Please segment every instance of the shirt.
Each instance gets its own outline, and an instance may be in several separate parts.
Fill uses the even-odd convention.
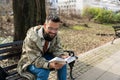
[[[44,37],[43,36],[43,26],[38,30],[38,34],[39,36],[42,40],[42,47],[44,47],[45,41]],[[49,41],[47,49],[50,47],[50,43]]]

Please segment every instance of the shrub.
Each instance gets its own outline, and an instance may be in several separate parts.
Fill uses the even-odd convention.
[[[115,17],[113,18],[115,18],[115,22],[119,23],[120,21],[120,13],[116,13]]]
[[[85,8],[83,11],[83,12],[82,16],[88,18],[90,20],[94,18],[95,18],[95,15],[96,17],[101,9],[99,8]]]
[[[97,16],[94,18],[94,21],[100,23],[113,23],[115,21],[114,18],[114,13],[113,12],[109,10],[101,9]]]
[[[120,21],[120,13],[115,13],[110,10],[108,10],[101,8],[85,8],[83,12],[83,15],[81,16],[88,18],[90,22],[91,18],[92,20],[93,18],[94,22],[101,23],[119,23]]]

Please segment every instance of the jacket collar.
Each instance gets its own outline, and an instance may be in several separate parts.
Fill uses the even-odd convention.
[[[44,39],[43,34],[43,26],[41,26],[41,27],[38,31],[38,36],[42,39]]]

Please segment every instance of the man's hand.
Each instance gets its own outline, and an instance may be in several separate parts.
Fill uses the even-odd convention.
[[[63,65],[64,65],[66,64],[62,64],[55,62],[50,62],[49,64],[49,68],[59,69],[63,67]]]
[[[63,67],[65,64],[60,63],[53,61],[55,62],[50,62],[49,64],[49,68],[59,69]],[[63,54],[59,56],[59,57],[64,59],[68,57],[69,57],[69,55],[65,55]]]
[[[69,57],[69,55],[62,54],[60,57],[64,59]]]

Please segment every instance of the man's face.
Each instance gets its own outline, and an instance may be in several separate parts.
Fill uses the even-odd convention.
[[[45,34],[51,38],[52,39],[55,37],[58,31],[59,27],[59,22],[57,22],[57,23],[50,20],[49,22],[48,20],[48,22],[44,24],[44,28],[45,32],[44,34]]]

